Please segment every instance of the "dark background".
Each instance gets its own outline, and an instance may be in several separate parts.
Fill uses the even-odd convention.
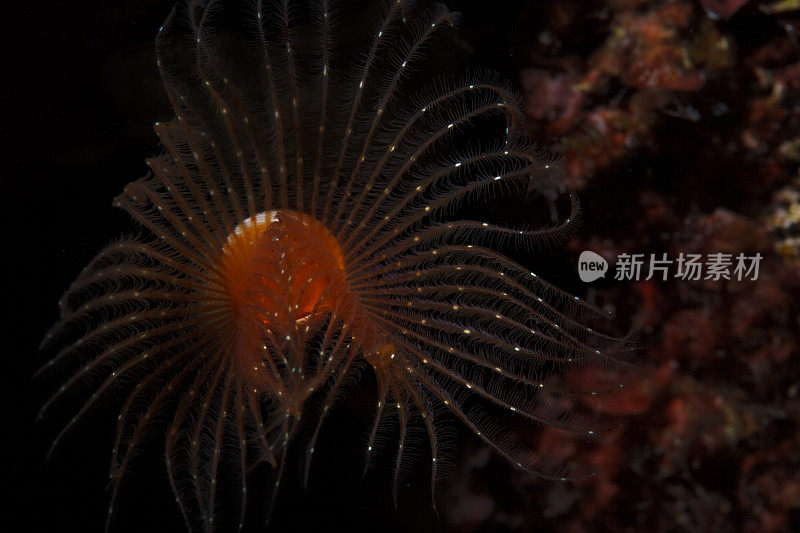
[[[18,27],[6,37],[13,75],[0,89],[11,168],[2,174],[5,267],[6,355],[5,403],[8,451],[4,477],[13,493],[9,515],[17,522],[12,531],[102,531],[108,498],[107,471],[113,433],[114,410],[88,417],[47,463],[44,459],[49,443],[69,414],[58,412],[41,424],[34,424],[36,412],[55,386],[30,379],[46,358],[36,350],[43,333],[57,318],[57,299],[103,244],[133,229],[127,215],[111,207],[111,200],[128,183],[147,173],[144,158],[160,152],[152,124],[173,117],[156,71],[152,41],[172,2],[143,0],[135,2],[30,3],[14,8],[7,22]],[[524,531],[540,528],[584,530],[664,528],[660,515],[679,515],[672,507],[656,512],[632,510],[635,503],[670,499],[659,491],[670,482],[631,467],[614,478],[624,494],[593,514],[580,504],[600,487],[565,489],[548,482],[524,484],[499,460],[486,459],[478,442],[463,431],[458,435],[458,477],[440,502],[441,520],[431,512],[424,471],[402,490],[397,512],[392,506],[390,469],[377,467],[362,482],[359,450],[369,415],[362,406],[372,404],[370,379],[326,423],[312,471],[311,488],[306,493],[290,482],[279,500],[276,530],[423,531]],[[582,245],[606,240],[639,242],[639,251],[669,249],[692,203],[703,214],[722,206],[757,219],[766,210],[773,190],[789,178],[765,185],[758,177],[764,160],[742,162],[726,154],[727,171],[716,167],[721,148],[700,149],[714,131],[732,130],[744,121],[749,102],[737,92],[753,81],[738,73],[730,88],[718,82],[695,105],[725,93],[733,114],[711,123],[692,124],[692,135],[685,135],[686,122],[666,117],[654,134],[660,148],[639,150],[608,167],[581,191],[586,219],[570,249],[516,256],[558,285],[584,297],[587,291],[574,274],[574,261]],[[465,64],[490,66],[518,87],[524,69],[545,64],[534,54],[541,31],[554,25],[551,1],[447,1],[464,16],[451,53],[465,57]],[[720,476],[721,469],[737,472],[745,454],[777,444],[797,433],[788,406],[779,425],[750,442],[699,455],[708,469],[679,467],[674,478],[698,478],[698,485],[733,502],[735,512],[718,522],[693,521],[683,527],[711,530],[741,530],[760,511],[736,500],[739,478]],[[158,449],[152,449],[123,493],[116,531],[180,531],[183,526],[166,482]],[[608,38],[608,8],[600,0],[587,3],[577,25],[562,27],[563,48],[584,60]],[[738,62],[763,45],[786,34],[778,23],[751,7],[729,20],[715,23],[736,38]],[[654,417],[632,419],[626,436],[643,455],[652,427],[666,428],[669,399],[686,393],[654,393]],[[633,310],[648,304],[646,288],[623,290],[610,283],[600,286],[619,311],[622,332],[632,323]],[[642,224],[648,208],[640,202],[644,189],[668,199],[681,222],[667,228]],[[465,491],[490,494],[495,510],[488,518],[461,520],[475,509]],[[645,337],[644,368],[664,338],[660,324],[652,324]],[[772,531],[788,530],[799,513],[790,490],[784,519]],[[774,328],[797,332],[797,303],[790,299],[789,320],[774,319]],[[479,208],[488,217],[519,216],[496,201]],[[798,380],[796,344],[782,368],[792,368],[780,385]],[[722,513],[719,501],[703,502],[710,510],[689,512],[693,519],[706,513]],[[549,146],[554,140],[533,127],[534,138]],[[695,368],[675,355],[679,370],[689,375]],[[669,234],[660,244],[647,240],[661,230]],[[693,5],[698,25],[704,18],[698,2],[683,2]],[[769,401],[784,406],[786,397],[777,393]],[[720,374],[719,367],[709,366],[701,371]],[[695,492],[687,506],[703,499]],[[478,475],[464,474],[477,463]],[[800,466],[795,454],[788,468]],[[686,170],[705,157],[695,171]],[[652,320],[668,321],[669,313]]]

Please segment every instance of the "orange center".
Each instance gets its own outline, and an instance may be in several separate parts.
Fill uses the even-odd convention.
[[[395,358],[395,348],[370,320],[347,282],[343,254],[335,238],[327,228],[313,217],[289,210],[278,210],[259,214],[240,223],[229,236],[223,248],[219,270],[220,277],[228,296],[230,311],[238,332],[233,345],[233,361],[248,378],[254,390],[267,391],[282,398],[290,410],[298,408],[314,388],[307,386],[290,386],[276,379],[277,367],[302,371],[306,356],[303,335],[336,319],[338,328],[348,336],[348,342],[337,344],[339,350],[358,349],[375,368],[391,365]]]
[[[313,315],[331,311],[347,291],[342,252],[333,235],[320,223],[310,216],[286,210],[261,213],[242,222],[228,238],[224,248],[220,271],[229,296],[237,323],[279,327],[291,321],[298,322],[307,320]]]

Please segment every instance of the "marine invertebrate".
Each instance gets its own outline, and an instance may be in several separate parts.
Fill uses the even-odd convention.
[[[365,56],[347,68],[331,53],[332,11],[325,0],[305,5],[287,1],[249,4],[191,2],[179,4],[159,32],[156,42],[159,68],[177,119],[155,125],[166,152],[147,161],[153,174],[128,185],[114,201],[145,229],[146,234],[112,243],[92,260],[60,301],[61,318],[42,344],[59,350],[42,372],[73,372],[42,410],[69,394],[86,393],[86,402],[56,438],[54,444],[105,397],[125,390],[112,457],[113,492],[108,519],[113,516],[119,489],[138,447],[154,428],[163,427],[168,477],[190,530],[218,530],[221,485],[238,511],[223,515],[232,527],[243,528],[249,470],[262,462],[273,466],[275,490],[280,484],[289,444],[302,440],[308,471],[321,425],[341,394],[365,366],[375,373],[379,386],[375,417],[364,448],[368,457],[373,453],[378,432],[393,420],[398,428],[393,473],[395,490],[406,461],[410,427],[421,426],[427,435],[432,492],[441,476],[446,441],[439,425],[448,414],[464,423],[498,453],[525,471],[560,478],[571,474],[515,446],[479,406],[481,402],[524,418],[589,437],[601,429],[558,409],[554,400],[589,401],[603,391],[568,387],[557,370],[569,366],[618,364],[630,349],[626,342],[584,327],[579,319],[604,313],[550,285],[490,248],[491,239],[513,239],[526,244],[555,240],[575,222],[577,201],[563,223],[546,229],[512,229],[481,222],[447,219],[454,206],[492,190],[526,191],[532,178],[549,183],[554,163],[532,149],[518,132],[520,113],[515,95],[487,74],[452,82],[434,79],[421,89],[417,70],[430,44],[456,18],[441,5],[410,7],[399,1],[390,3]]]

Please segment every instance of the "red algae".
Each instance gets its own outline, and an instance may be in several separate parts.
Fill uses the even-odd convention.
[[[651,145],[661,117],[675,115],[696,121],[696,112],[676,102],[681,93],[695,93],[702,90],[709,79],[714,79],[729,71],[734,60],[733,42],[690,2],[676,2],[610,3],[608,35],[602,44],[581,62],[580,68],[575,69],[575,57],[566,55],[555,59],[556,68],[527,70],[522,73],[522,82],[527,93],[526,110],[531,118],[532,131],[542,130],[548,133],[547,140],[561,147],[567,158],[566,165],[568,184],[580,189],[597,173],[623,161],[637,150]],[[623,85],[618,94],[608,94],[609,89],[616,84]],[[640,3],[650,6],[650,10],[641,10]],[[571,15],[577,18],[582,14],[577,10]]]
[[[619,392],[587,407],[594,412],[630,418],[597,445],[573,443],[554,430],[539,436],[520,429],[543,452],[559,452],[566,461],[589,458],[599,475],[569,485],[516,478],[517,493],[495,498],[495,515],[482,524],[484,530],[514,524],[572,531],[791,531],[800,521],[800,274],[797,234],[800,154],[800,52],[796,45],[797,12],[784,11],[785,20],[766,16],[757,1],[598,1],[590,6],[561,2],[559,21],[546,23],[547,39],[531,45],[531,66],[521,72],[531,131],[545,131],[547,141],[564,153],[570,183],[584,191],[582,201],[607,208],[569,244],[576,256],[583,250],[593,250],[611,263],[620,253],[666,254],[674,260],[680,253],[760,254],[764,258],[758,280],[643,280],[627,284],[608,280],[594,284],[589,292],[642,329],[641,363]],[[475,469],[462,480],[491,495],[497,463]],[[619,376],[599,368],[569,373],[574,382],[613,382]],[[521,501],[533,493],[535,512],[506,501]]]

